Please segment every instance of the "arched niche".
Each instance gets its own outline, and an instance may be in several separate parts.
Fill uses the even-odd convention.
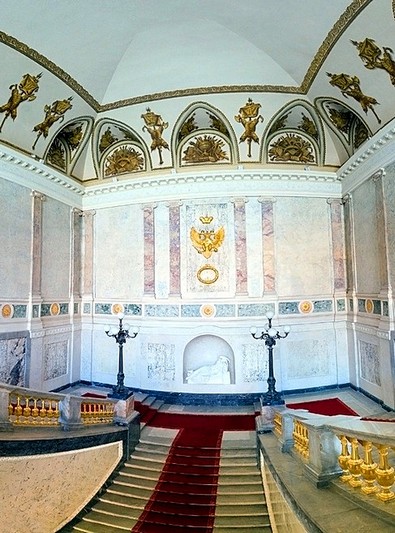
[[[222,338],[214,335],[207,334],[196,337],[187,344],[184,351],[183,362],[183,382],[186,384],[209,384],[226,385],[235,383],[234,356],[233,348]]]

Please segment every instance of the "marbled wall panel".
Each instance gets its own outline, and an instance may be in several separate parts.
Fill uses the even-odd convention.
[[[43,202],[42,209],[43,216],[42,221],[42,246],[41,293],[44,301],[50,302],[51,301],[68,300],[70,293],[71,241],[71,210],[69,206],[47,197]]]
[[[129,299],[141,296],[143,292],[144,274],[143,211],[140,205],[129,205],[100,210],[97,210],[94,218],[95,230],[94,267],[95,291],[97,300]]]
[[[114,470],[122,456],[122,443],[113,443],[92,448],[54,454],[34,455],[23,457],[0,457],[0,478],[2,482],[2,490],[0,494],[1,521],[0,530],[9,533],[48,533],[57,531],[74,517],[93,497]]]
[[[155,294],[157,298],[167,298],[170,291],[169,268],[170,256],[169,243],[169,215],[167,205],[161,204],[154,210],[155,222],[154,228],[155,234],[155,287]]]
[[[332,256],[331,247],[329,207],[325,199],[317,198],[301,198],[292,197],[277,199],[274,207],[275,213],[275,224],[276,276],[277,294],[288,297],[295,295],[327,294],[332,292]]]
[[[29,386],[28,375],[28,363],[29,351],[28,338],[26,334],[16,333],[8,333],[0,335],[0,382],[6,383],[14,386],[25,387]]]
[[[288,338],[282,342],[281,347],[282,374],[283,380],[283,389],[287,390],[325,386],[333,385],[338,383],[337,368],[338,364],[336,352],[335,336],[333,329],[323,329],[322,325],[315,330],[305,331],[298,331],[292,330]]]
[[[380,272],[380,252],[378,248],[378,231],[384,231],[384,228],[377,228],[376,211],[376,187],[372,179],[365,182],[353,192],[353,203],[355,260],[356,284],[357,293],[362,294],[377,294],[381,291]]]
[[[32,199],[30,195],[30,190],[0,178],[0,196],[1,200],[0,219],[0,300],[25,299],[29,297],[31,262],[31,236],[32,232],[31,225],[31,211]]]
[[[205,294],[213,294],[217,296],[234,294],[235,288],[235,256],[233,204],[219,201],[216,203],[205,203],[189,204],[185,206],[184,217],[184,230],[182,236],[182,246],[185,252],[182,264],[183,280],[183,295],[190,296]],[[192,226],[198,231],[217,230],[222,226],[225,230],[224,242],[218,248],[218,252],[213,252],[210,258],[206,258],[194,248],[190,235]],[[206,284],[199,281],[197,274],[200,268],[208,263],[218,271],[218,280],[211,284]],[[199,217],[207,215],[212,216],[214,220],[209,224],[202,224]]]
[[[247,235],[246,250],[247,256],[248,286],[248,293],[249,297],[261,297],[263,293],[264,287],[263,259],[262,238],[261,204],[254,199],[251,199],[246,205],[246,223]]]

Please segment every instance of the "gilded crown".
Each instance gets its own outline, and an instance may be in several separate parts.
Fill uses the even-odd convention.
[[[213,217],[211,216],[202,216],[198,219],[204,224],[209,224],[213,221]]]

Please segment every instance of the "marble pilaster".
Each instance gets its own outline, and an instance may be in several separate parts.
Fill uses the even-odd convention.
[[[71,293],[73,298],[79,298],[81,295],[81,269],[82,265],[81,261],[82,229],[82,211],[78,209],[72,209],[72,246],[71,269]]]
[[[342,201],[340,200],[328,199],[328,203],[330,207],[331,233],[332,243],[333,278],[334,286],[334,291],[345,291],[345,258],[343,242],[343,230]]]
[[[381,292],[385,295],[387,294],[388,286],[388,249],[386,239],[387,231],[386,214],[386,202],[384,201],[383,180],[385,173],[383,169],[381,169],[372,175],[372,179],[375,185],[376,212],[377,226],[378,230],[377,234],[379,258],[379,272],[381,287]]]
[[[246,239],[246,213],[245,208],[246,200],[242,198],[233,199],[234,209],[234,221],[235,243],[235,255],[236,277],[236,295],[246,295],[248,291],[247,286],[248,281],[247,266]]]
[[[180,203],[169,204],[169,238],[170,256],[169,260],[170,292],[170,296],[180,296],[181,292],[180,269],[181,271],[180,240]]]
[[[263,256],[262,260],[263,262],[264,284],[264,293],[275,292],[275,264],[274,241],[274,210],[273,208],[274,200],[264,199],[260,199],[261,206],[262,228]]]
[[[155,291],[155,226],[154,213],[155,205],[143,205],[144,231],[144,295],[154,295]]]
[[[97,212],[94,210],[84,211],[83,216],[83,226],[82,233],[84,252],[83,274],[82,275],[81,291],[84,298],[92,299],[93,293],[93,274],[94,252],[94,216]]]
[[[32,191],[31,195],[32,197],[32,242],[31,261],[32,267],[31,290],[31,296],[33,301],[36,301],[41,298],[41,280],[42,258],[42,223],[43,209],[42,204],[45,199],[44,195],[36,191]]]

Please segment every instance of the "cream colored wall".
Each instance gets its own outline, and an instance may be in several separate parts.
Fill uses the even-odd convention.
[[[122,444],[118,442],[97,447],[52,454],[0,458],[0,477],[2,484],[0,495],[1,520],[0,533],[54,533],[71,520],[93,497],[114,470],[122,456]]]

